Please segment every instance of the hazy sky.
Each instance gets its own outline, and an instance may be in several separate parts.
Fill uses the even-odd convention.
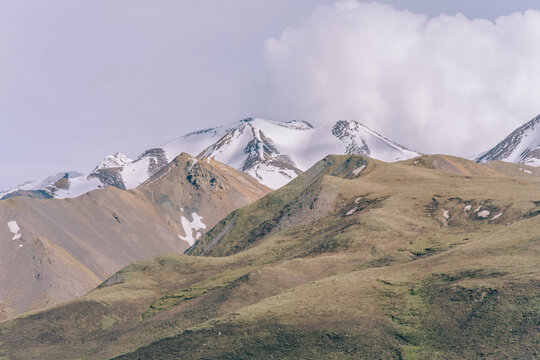
[[[360,1],[302,0],[0,0],[0,188],[65,170],[90,171],[105,155],[119,151],[135,158],[143,150],[195,130],[254,116],[283,121],[298,119],[320,125],[342,119],[355,119],[417,151],[470,155],[489,148],[517,126],[540,113],[540,12],[538,0],[390,1],[366,4]]]

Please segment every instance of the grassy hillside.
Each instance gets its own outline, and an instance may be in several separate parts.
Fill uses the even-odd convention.
[[[424,157],[404,162],[388,164],[357,156],[329,156],[285,187],[229,215],[190,249],[190,253],[211,256],[164,255],[131,264],[84,297],[56,307],[25,315],[0,325],[0,348],[9,359],[102,359],[116,357],[120,359],[209,359],[286,358],[290,359],[377,358],[394,359],[535,358],[540,357],[540,235],[540,179],[519,169],[519,164],[480,165],[456,158]]]

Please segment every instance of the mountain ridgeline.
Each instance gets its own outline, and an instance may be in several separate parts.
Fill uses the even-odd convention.
[[[230,124],[192,132],[167,143],[145,150],[134,160],[120,153],[108,156],[89,173],[85,174],[73,171],[58,173],[39,180],[30,181],[0,191],[0,199],[7,199],[16,196],[26,196],[36,198],[73,198],[95,189],[113,186],[122,189],[132,189],[137,187],[164,167],[178,155],[183,152],[193,154],[197,159],[209,157],[233,167],[250,175],[266,186],[276,189],[286,184],[328,154],[357,154],[388,162],[409,159],[420,155],[355,121],[340,120],[328,126],[316,127],[305,121],[278,122],[256,118],[249,118]],[[531,166],[540,166],[540,115],[514,131],[496,146],[474,158],[476,162],[502,161],[520,163]]]
[[[310,167],[327,154],[349,154],[356,153],[388,161],[404,160],[419,155],[417,152],[411,151],[355,121],[339,121],[332,125],[316,128],[304,121],[293,121],[285,123],[253,118],[249,118],[228,125],[194,132],[162,145],[144,151],[134,161],[121,153],[108,156],[89,174],[71,172],[61,173],[0,191],[0,199],[23,195],[44,198],[71,198],[79,196],[91,190],[111,186],[121,189],[134,189],[155,174],[182,152],[190,153],[197,158],[211,158],[249,174],[263,184],[272,188],[279,188]]]

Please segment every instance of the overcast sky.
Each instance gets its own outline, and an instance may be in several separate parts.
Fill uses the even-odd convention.
[[[299,0],[0,0],[0,188],[65,170],[90,171],[105,155],[119,151],[135,158],[141,151],[192,131],[255,116],[281,121],[297,119],[320,125],[342,119],[355,119],[414,150],[429,153],[448,153],[466,156],[488,149],[516,127],[540,113],[540,12],[538,0],[388,1],[367,4],[360,1]]]

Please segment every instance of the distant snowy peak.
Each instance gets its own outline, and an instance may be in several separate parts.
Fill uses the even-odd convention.
[[[274,124],[285,127],[290,129],[305,130],[313,129],[314,128],[309,122],[305,121],[291,120],[293,121],[285,122],[273,122]],[[248,120],[254,120],[256,119],[252,118]],[[272,121],[266,120],[264,120],[270,122]]]
[[[124,183],[122,178],[120,172],[125,166],[133,161],[125,155],[120,153],[108,156],[96,166],[90,174],[83,174],[75,171],[60,173],[41,179],[27,182],[9,189],[0,191],[0,199],[8,198],[18,194],[23,194],[29,196],[47,198],[71,198],[79,196],[89,191],[109,186],[115,186],[121,189],[125,189]]]
[[[58,190],[58,189],[67,188],[68,180],[70,178],[82,176],[84,174],[74,171],[69,172],[62,172],[40,179],[28,181],[22,184],[6,189],[0,191],[0,200],[8,198],[19,192],[27,192],[35,197],[48,198],[53,197]]]
[[[224,132],[222,127],[210,133],[223,135],[200,153],[198,157],[210,157],[248,173],[264,184],[272,188],[281,187],[302,172],[306,170],[323,157],[329,154],[360,154],[387,161],[403,160],[420,155],[419,153],[409,150],[355,121],[339,121],[333,125],[315,128],[309,123],[296,121],[282,123],[255,118],[249,118],[231,126]]]
[[[403,160],[421,155],[420,153],[410,150],[376,132],[356,121],[339,120],[332,128],[332,134],[347,145],[346,154],[359,154],[376,158],[389,162],[394,161]]]
[[[94,172],[103,169],[111,168],[120,167],[124,166],[133,161],[132,159],[121,153],[115,153],[117,154],[107,156],[93,171]]]
[[[539,115],[515,130],[502,141],[494,147],[476,158],[477,162],[482,163],[497,160],[524,164],[532,166],[540,166],[540,115]]]
[[[309,124],[302,122],[276,123],[260,119],[245,120],[237,127],[232,129],[216,142],[200,153],[198,157],[202,158],[209,157],[217,160],[249,174],[265,185],[274,188],[280,187],[298,175],[302,172],[291,157],[285,152],[280,149],[280,135],[289,132],[300,132],[312,128]],[[278,133],[274,136],[270,135],[273,131]]]
[[[109,186],[113,186],[124,190],[137,187],[169,163],[162,148],[153,148],[145,151],[134,160],[121,153],[107,156],[90,174],[73,177],[68,178],[64,187],[59,189],[53,187],[50,192],[53,197],[58,198],[70,198],[79,196],[89,191]]]
[[[96,166],[90,174],[68,174],[62,173],[46,179],[21,185],[0,193],[0,198],[15,191],[24,190],[43,191],[46,196],[58,198],[75,197],[95,189],[112,186],[122,189],[130,189],[139,186],[183,152],[188,153],[200,159],[211,158],[249,174],[263,184],[274,189],[284,185],[328,154],[360,154],[385,161],[404,160],[421,155],[400,145],[357,122],[341,120],[329,126],[315,127],[305,121],[278,122],[257,118],[247,118],[228,125],[192,132],[160,146],[146,150],[134,160],[120,153],[108,156]]]

